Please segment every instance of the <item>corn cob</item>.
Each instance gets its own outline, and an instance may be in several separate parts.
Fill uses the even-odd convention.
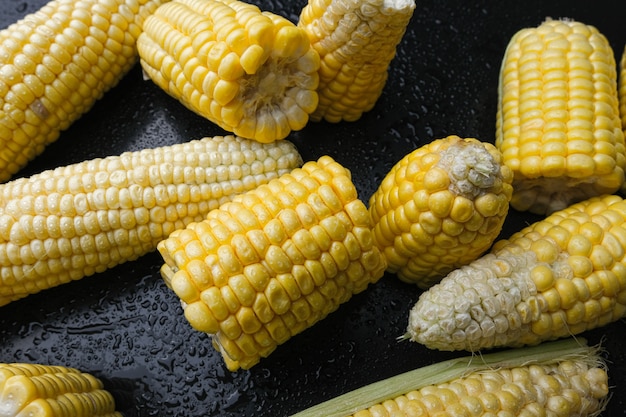
[[[452,359],[407,372],[357,389],[296,414],[291,417],[343,417],[349,415],[355,417],[424,417],[470,416],[475,417],[528,417],[541,416],[564,417],[595,417],[605,408],[609,398],[608,376],[605,363],[597,348],[587,346],[584,342],[569,339],[539,346],[463,358]]]
[[[517,210],[527,210],[539,214],[547,214],[593,196],[613,193],[623,187],[626,153],[618,106],[616,66],[613,52],[607,40],[595,27],[569,20],[548,20],[536,28],[523,29],[513,36],[505,52],[500,75],[496,130],[496,145],[504,155],[504,161],[514,172],[514,193],[510,205]]]
[[[618,74],[618,89],[619,111],[622,126],[622,130],[626,137],[626,45],[623,50],[619,61]],[[624,192],[625,185],[623,185],[621,191]]]
[[[314,162],[307,162],[303,167],[239,196],[210,212],[205,220],[173,233],[157,246],[165,262],[161,270],[164,280],[181,299],[186,319],[197,330],[211,334],[214,346],[222,355],[229,370],[248,369],[270,354],[276,347],[325,317],[383,275],[385,267],[384,259],[373,243],[367,209],[358,198],[349,171],[327,155]]]
[[[388,77],[388,69],[396,53],[396,49],[403,37],[416,5],[414,0],[368,0],[360,2],[347,0],[309,0],[308,4],[304,7],[299,18],[298,25],[306,31],[313,47],[319,54],[321,61],[318,92],[319,96],[319,103],[310,120],[316,121],[325,120],[329,122],[356,121],[366,112],[372,109],[382,93]]]
[[[42,417],[82,417],[122,417],[121,413],[115,411],[115,401],[110,392],[103,388],[102,382],[91,374],[81,372],[77,369],[59,366],[19,363],[2,363],[0,367],[0,416],[7,417],[35,416]]]
[[[388,264],[388,271],[396,274],[403,281],[416,284],[422,288],[430,287],[453,269],[471,262],[487,251],[499,234],[508,211],[512,190],[512,174],[510,169],[501,163],[502,155],[492,144],[481,142],[473,138],[462,139],[457,136],[449,136],[432,142],[415,150],[400,160],[388,173],[369,200],[369,211],[373,221],[373,234],[375,243],[384,254]]]
[[[144,18],[154,10],[163,0],[53,0],[36,12],[0,31],[0,182],[6,181],[60,136],[60,132],[66,129],[83,114],[87,112],[103,94],[117,84],[137,61],[136,40],[140,33]]]
[[[476,350],[501,346],[529,345],[577,334],[626,317],[626,201],[615,194],[590,198],[551,215],[494,244],[490,253],[470,264],[454,271],[421,295],[410,313],[407,337],[430,348],[444,350]]]
[[[266,143],[285,138],[292,131],[301,130],[307,123],[311,112],[317,107],[318,97],[316,90],[318,83],[319,56],[312,48],[305,33],[285,18],[268,12],[262,12],[258,7],[235,0],[175,0],[161,6],[146,20],[143,33],[138,40],[140,62],[147,76],[156,84],[187,107],[228,131],[240,136]]]
[[[301,165],[301,157],[290,142],[264,144],[232,136],[219,136],[160,148],[150,149],[92,160],[47,171],[0,185],[0,306],[44,289],[84,277],[136,258],[156,249],[157,242],[190,222],[202,220],[208,212],[239,193],[252,189]]]

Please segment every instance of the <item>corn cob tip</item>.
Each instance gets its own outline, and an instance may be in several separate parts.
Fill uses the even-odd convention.
[[[408,333],[411,339],[432,349],[473,351],[496,347],[529,345],[578,334],[626,317],[626,282],[623,278],[626,274],[626,202],[618,195],[607,195],[589,199],[554,213],[544,220],[535,223],[512,235],[509,239],[497,241],[489,253],[469,264],[451,272],[437,284],[423,293],[409,313]]]
[[[368,0],[360,3],[348,0],[311,0],[302,10],[297,25],[306,32],[314,49],[320,56],[319,81],[318,92],[319,102],[311,116],[311,120],[316,121],[324,120],[333,123],[358,120],[364,113],[372,109],[382,93],[388,77],[388,70],[396,53],[396,49],[403,37],[416,6],[415,0]]]
[[[395,273],[403,281],[416,284],[423,289],[430,287],[453,269],[474,260],[489,248],[498,235],[508,212],[512,189],[512,171],[502,163],[502,155],[493,145],[473,138],[463,138],[453,135],[432,142],[419,148],[402,158],[387,174],[369,201],[369,209],[373,222],[373,233],[376,243],[387,259],[389,272]]]

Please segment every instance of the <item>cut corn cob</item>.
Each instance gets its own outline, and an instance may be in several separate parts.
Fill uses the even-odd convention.
[[[507,48],[501,67],[496,128],[496,145],[504,154],[504,162],[514,171],[514,193],[510,205],[517,210],[527,210],[539,214],[547,214],[592,196],[614,193],[623,185],[626,162],[624,136],[619,115],[615,58],[607,40],[595,27],[569,20],[548,20],[536,28],[523,29],[513,36]]]
[[[116,156],[92,160],[47,171],[0,185],[0,306],[44,289],[84,277],[136,258],[156,249],[157,242],[190,222],[202,220],[208,212],[239,193],[252,189],[301,165],[302,160],[294,146],[289,141],[273,144],[264,144],[232,136],[219,136],[171,146],[126,153]]]
[[[153,12],[163,0],[53,0],[36,12],[0,31],[0,181],[4,182],[44,150],[45,146],[57,140],[62,130],[66,129],[92,106],[106,91],[115,86],[137,61],[136,40],[140,33],[145,16]]]
[[[468,416],[476,417],[530,417],[541,416],[564,417],[594,417],[604,410],[609,399],[608,375],[605,362],[596,348],[588,347],[584,342],[571,339],[532,347],[450,360],[414,370],[377,382],[347,393],[294,415],[291,417],[343,417],[349,415],[355,417],[428,417]]]
[[[626,317],[626,201],[614,194],[589,199],[575,204],[525,228],[506,239],[496,242],[491,252],[467,266],[455,270],[430,289],[422,294],[410,313],[407,337],[430,348],[444,350],[476,350],[501,346],[529,345],[577,334]]]
[[[237,197],[208,214],[207,219],[175,232],[157,246],[165,261],[161,271],[166,282],[181,299],[186,319],[197,330],[211,334],[214,347],[220,351],[228,368],[233,371],[240,368],[248,369],[270,354],[276,347],[325,317],[383,275],[386,264],[372,240],[369,215],[365,206],[358,198],[349,171],[327,155],[314,162],[307,162],[303,167]]]
[[[313,47],[319,54],[321,61],[318,93],[320,103],[310,119],[318,122],[323,119],[329,122],[352,121],[358,120],[364,112],[371,110],[382,93],[388,77],[388,70],[397,48],[403,37],[416,5],[414,0],[370,0],[362,1],[340,0],[309,0],[308,4],[303,8],[297,25],[306,31]]]
[[[383,253],[388,263],[388,271],[394,273],[403,281],[416,284],[422,288],[430,287],[453,269],[471,262],[487,251],[499,234],[507,214],[512,191],[512,174],[510,169],[502,164],[502,155],[492,144],[481,142],[473,138],[463,139],[454,135],[428,143],[405,156],[391,169],[369,201],[369,211],[373,221],[373,232],[375,243]]]
[[[77,369],[59,366],[19,363],[4,364],[0,365],[0,416],[7,417],[35,416],[42,417],[122,417],[121,413],[115,411],[115,401],[110,392],[103,388],[102,382],[91,374],[81,372]]]
[[[305,33],[285,18],[268,12],[263,12],[255,6],[243,2],[231,0],[175,0],[159,7],[155,13],[146,20],[143,33],[137,42],[142,66],[147,76],[165,91],[190,109],[236,135],[264,142],[270,142],[284,138],[292,131],[300,130],[308,123],[310,113],[317,107],[318,97],[316,90],[318,83],[319,56],[312,48]]]

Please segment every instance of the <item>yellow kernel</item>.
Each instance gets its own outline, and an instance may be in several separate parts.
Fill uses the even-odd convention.
[[[536,287],[538,292],[543,292],[553,287],[554,283],[554,277],[551,269],[546,265],[542,264],[534,267],[531,271],[531,277]]]
[[[237,338],[241,335],[242,331],[241,327],[236,317],[231,315],[224,320],[219,323],[220,330],[218,331],[220,332],[229,339],[233,340]]]
[[[208,307],[203,302],[198,301],[187,305],[184,311],[184,315],[192,327],[199,331],[209,333],[217,333],[219,330],[219,324]]]
[[[602,243],[603,237],[604,237],[604,233],[603,229],[599,225],[594,222],[586,222],[580,226],[579,233],[587,238],[593,245]]]
[[[431,193],[438,191],[447,190],[450,184],[450,180],[448,174],[443,168],[434,167],[425,172],[423,180],[424,189]]]
[[[568,278],[558,278],[555,282],[554,287],[558,292],[560,296],[560,305],[562,309],[568,309],[578,301],[578,292],[574,283]]]
[[[579,234],[571,237],[571,238],[567,247],[567,250],[570,255],[577,255],[587,257],[592,253],[593,246],[589,240],[584,236]]]
[[[273,311],[277,314],[283,314],[288,310],[291,305],[291,300],[283,287],[277,279],[271,279],[266,288],[264,292],[271,307]]]
[[[586,154],[572,154],[567,156],[567,160],[568,174],[575,178],[584,178],[589,177],[594,175],[595,165],[594,159]]]
[[[575,277],[585,278],[591,274],[595,270],[592,261],[588,257],[576,255],[572,255],[567,258],[568,265],[572,268],[572,271]]]
[[[172,288],[177,295],[185,302],[189,303],[198,299],[199,295],[198,289],[195,286],[189,276],[185,270],[178,270],[172,278],[171,283]]]
[[[225,319],[230,313],[229,309],[224,302],[219,288],[215,287],[210,287],[201,292],[200,298],[202,301],[210,310],[215,319],[220,321]]]
[[[543,336],[552,332],[552,316],[548,313],[542,313],[539,319],[531,324],[531,328],[533,333],[539,336]]]
[[[443,218],[447,217],[451,211],[454,200],[454,196],[451,192],[447,190],[437,191],[430,195],[428,202],[429,210],[436,216]]]
[[[452,219],[456,222],[462,223],[467,221],[473,216],[474,212],[474,206],[473,202],[469,199],[461,196],[456,196],[453,203],[449,214]]]
[[[558,258],[559,254],[559,250],[554,243],[547,239],[540,239],[535,241],[531,245],[531,251],[535,253],[539,262],[553,263]]]
[[[595,245],[592,250],[589,258],[593,264],[596,270],[611,269],[615,262],[610,252],[603,246],[599,245]]]
[[[500,200],[496,194],[491,193],[487,193],[475,199],[475,208],[482,216],[487,217],[492,217],[497,215],[501,210],[500,204]]]
[[[242,307],[236,314],[236,318],[240,325],[243,332],[249,334],[253,334],[261,328],[262,324],[257,317],[255,313],[253,308],[249,307]]]
[[[547,306],[547,310],[553,312],[561,309],[561,299],[560,294],[555,287],[552,287],[541,294],[545,300]]]

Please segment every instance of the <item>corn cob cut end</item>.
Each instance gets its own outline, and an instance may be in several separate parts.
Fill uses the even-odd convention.
[[[476,350],[507,346],[535,345],[545,341],[566,337],[603,326],[626,317],[626,231],[626,201],[616,194],[589,198],[551,215],[494,244],[490,252],[477,260],[450,273],[437,284],[422,294],[410,313],[406,337],[433,349],[444,350]]]
[[[503,58],[499,82],[499,98],[496,126],[496,145],[503,153],[505,162],[514,172],[514,194],[510,202],[513,208],[538,214],[548,214],[593,196],[612,193],[623,188],[626,165],[626,151],[619,111],[615,58],[609,42],[595,27],[571,20],[556,20],[548,19],[538,27],[522,29],[511,38]]]
[[[0,368],[0,416],[78,416],[111,417],[122,417],[122,413],[115,411],[115,400],[111,393],[103,388],[102,382],[90,374],[81,372],[76,369],[60,366],[20,363],[1,363]]]
[[[489,248],[499,234],[507,214],[512,191],[512,171],[503,164],[500,152],[491,144],[472,138],[464,139],[454,135],[436,140],[408,154],[391,169],[369,201],[369,209],[373,222],[373,234],[376,243],[387,259],[389,272],[395,273],[403,281],[416,284],[425,289],[431,286],[452,270],[477,258]]]
[[[162,269],[163,278],[180,298],[186,319],[195,329],[211,334],[214,347],[221,353],[229,370],[249,369],[294,335],[301,332],[324,318],[357,293],[382,277],[387,264],[371,237],[371,221],[364,203],[359,200],[348,170],[326,155],[240,196],[210,212],[204,221],[191,224],[158,244],[158,249],[166,263]]]
[[[266,143],[283,139],[292,131],[300,130],[308,123],[309,115],[318,106],[319,56],[312,48],[305,33],[288,20],[272,13],[261,11],[258,7],[239,1],[193,0],[175,0],[162,5],[145,21],[144,30],[138,41],[140,60],[144,73],[165,91],[190,109],[236,135]]]
[[[387,81],[389,68],[415,9],[416,5],[414,0],[370,0],[362,2],[356,2],[348,0],[311,0],[302,10],[297,25],[305,30],[315,51],[320,55],[321,62],[319,72],[319,104],[311,116],[311,120],[316,121],[324,120],[332,123],[356,121],[366,112],[372,110],[382,93]]]

